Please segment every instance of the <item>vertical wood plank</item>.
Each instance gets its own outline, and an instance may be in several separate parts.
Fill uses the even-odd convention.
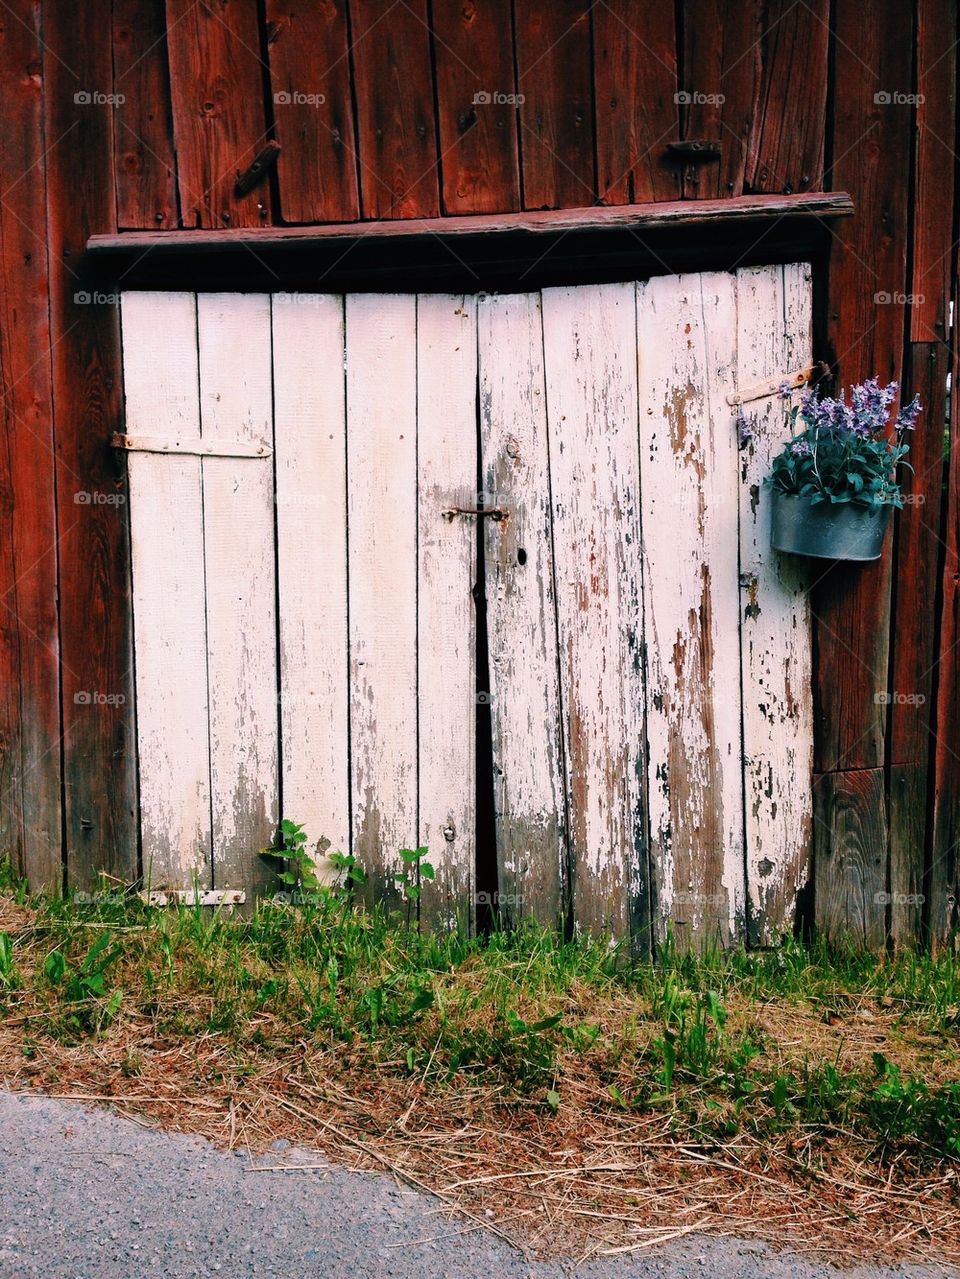
[[[520,203],[517,135],[518,127],[510,0],[486,0],[480,4],[438,4],[432,9],[437,85],[437,107],[442,171],[443,213],[468,214],[518,210]]]
[[[352,50],[356,99],[362,211],[364,219],[438,216],[440,210],[438,163],[433,87],[426,0],[384,5],[378,0],[350,0]]]
[[[644,783],[642,575],[639,498],[640,483],[637,434],[636,303],[632,284],[547,289],[543,294],[544,347],[562,699],[566,724],[567,800],[573,869],[574,919],[579,929],[633,938],[638,950],[648,944],[648,887]]]
[[[268,0],[266,11],[268,26],[268,52],[276,135],[282,149],[276,165],[281,217],[285,223],[352,221],[359,218],[355,133],[351,97],[348,28],[345,0],[331,0],[319,5],[305,0]]]
[[[367,874],[367,900],[396,907],[400,897],[391,876],[400,870],[399,848],[412,846],[417,833],[417,616],[416,301],[413,295],[349,294],[346,301],[346,380],[347,394],[352,850]]]
[[[252,227],[265,223],[269,209],[268,188],[261,184],[245,195],[239,197],[234,190],[238,175],[252,163],[267,137],[263,97],[263,75],[257,0],[167,0],[167,40],[169,52],[173,115],[181,214],[184,227]]]
[[[677,200],[681,195],[681,168],[670,161],[666,143],[679,139],[676,29],[674,7],[656,0],[607,0],[593,9],[594,76],[599,200],[608,204]]]
[[[924,409],[910,441],[910,469],[901,472],[906,506],[896,514],[894,632],[889,678],[874,694],[884,697],[889,711],[888,757],[891,768],[889,797],[891,932],[896,945],[915,945],[921,938],[930,734],[933,723],[937,661],[938,554],[940,541],[941,498],[944,481],[944,428],[947,417],[947,376],[950,355],[942,343],[912,343],[908,348],[908,369],[902,402],[919,392]]]
[[[445,518],[444,512],[455,506],[471,507],[476,504],[477,452],[477,339],[475,298],[425,294],[417,299],[417,455],[418,459],[417,598],[417,636],[419,844],[428,848],[437,879],[422,884],[420,924],[432,928],[473,927],[475,905],[476,813],[476,622],[472,589],[476,579],[477,528],[474,517]]]
[[[776,0],[765,7],[761,46],[761,74],[758,108],[753,117],[747,165],[747,179],[750,190],[758,192],[791,192],[823,189],[830,17],[829,0],[807,0],[801,5],[788,0]]]
[[[266,884],[269,872],[257,853],[273,843],[278,819],[278,737],[273,472],[270,460],[219,456],[202,459],[210,736],[210,760],[214,887],[256,890]],[[202,434],[211,436],[263,441],[272,446],[270,300],[266,294],[200,294],[197,317]]]
[[[561,723],[541,308],[539,293],[485,296],[478,302],[478,329],[482,470],[485,501],[509,512],[506,521],[485,521],[484,531],[499,902],[499,917],[506,925],[530,917],[552,927],[567,912],[569,894],[565,808],[564,762]]]
[[[656,278],[636,290],[640,363],[642,524],[644,543],[644,605],[647,676],[651,852],[658,882],[654,925],[660,939],[671,921],[681,945],[726,941],[743,932],[744,882],[738,575],[738,482],[735,434],[725,397],[734,381],[737,333],[735,280],[725,273]]]
[[[754,434],[740,455],[740,605],[748,934],[751,945],[770,945],[793,927],[798,894],[807,884],[811,874],[813,726],[811,668],[811,621],[807,594],[809,571],[802,560],[774,552],[770,546],[770,489],[763,484],[789,430],[783,400],[775,396],[744,406]],[[812,290],[811,269],[805,264],[751,268],[737,272],[737,383],[741,388],[773,380],[808,363],[811,357]]]
[[[166,10],[164,0],[113,0],[113,25],[114,91],[118,96],[116,111],[115,158],[117,190],[117,219],[119,229],[166,229],[178,226],[175,160],[173,145],[170,88],[165,34]]]
[[[828,322],[828,344],[837,364],[836,383],[848,386],[876,374],[882,383],[900,378],[903,348],[909,184],[902,180],[910,165],[910,105],[876,102],[878,92],[909,92],[912,76],[912,8],[865,0],[861,6],[838,6],[833,72],[835,91],[832,188],[858,191],[858,213],[851,226],[837,227],[831,240]],[[888,542],[881,562],[865,566],[838,565],[826,572],[814,590],[815,645],[818,655],[816,675],[817,769],[826,772],[882,766],[887,709],[875,701],[875,690],[885,687],[889,655],[891,560]]]
[[[883,946],[886,933],[886,831],[883,769],[826,774],[816,779],[814,790],[817,851],[815,894],[816,927],[821,936],[833,941],[845,941],[869,950]]]
[[[140,814],[144,882],[154,889],[212,888],[209,725],[208,708],[203,489],[200,457],[131,452],[128,460],[136,677]],[[196,299],[191,293],[137,292],[124,294],[122,310],[126,430],[130,432],[200,439]]]
[[[119,307],[109,298],[93,301],[104,286],[83,254],[88,236],[116,229],[112,106],[77,101],[78,86],[95,88],[112,84],[111,48],[94,22],[77,23],[76,6],[61,0],[47,0],[43,14],[44,135],[47,147],[47,241],[55,446],[57,453],[57,550],[59,561],[63,726],[63,778],[68,882],[75,888],[94,888],[101,870],[125,879],[137,872],[136,775],[130,614],[129,545],[125,502],[76,503],[78,492],[126,497],[124,470],[109,442],[121,416],[121,369]],[[77,699],[96,692],[115,699],[107,704]]]
[[[549,7],[532,0],[515,0],[516,48],[519,92],[524,96],[520,109],[523,205],[526,209],[581,207],[593,203],[595,195],[590,7],[584,0],[556,0]]]
[[[914,220],[910,324],[911,342],[946,341],[953,257],[951,249],[954,208],[956,129],[956,93],[957,63],[953,53],[958,37],[958,10],[953,0],[916,0],[917,38],[916,177],[912,212]]]
[[[42,211],[46,193],[42,111],[37,72],[41,59],[40,5],[26,0],[11,4],[0,27],[0,110],[5,126],[0,137],[0,172],[8,176],[0,209],[0,399],[3,431],[0,458],[0,846],[29,877],[31,888],[60,891],[63,876],[60,806],[60,693],[52,394],[46,256],[43,243]]]
[[[275,449],[283,816],[304,825],[312,850],[349,852],[349,767],[346,478],[343,300],[333,295],[276,294],[272,302],[274,373]]]
[[[750,131],[756,114],[760,72],[761,7],[759,0],[743,0],[733,5],[724,0],[686,0],[683,9],[683,92],[688,96],[681,119],[684,139],[713,139],[721,143],[721,160],[686,165],[684,173],[684,198],[701,199],[743,195]]]

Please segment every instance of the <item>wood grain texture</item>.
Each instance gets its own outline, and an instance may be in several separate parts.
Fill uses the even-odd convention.
[[[834,75],[836,101],[831,184],[837,188],[851,182],[859,192],[857,225],[837,226],[831,249],[828,341],[838,383],[847,386],[876,374],[883,383],[901,377],[908,214],[908,184],[902,180],[910,165],[909,106],[875,102],[877,91],[890,92],[911,85],[912,26],[910,8],[865,0],[864,5],[838,7]],[[836,566],[815,589],[813,601],[817,652],[817,767],[820,772],[878,767],[883,763],[886,712],[873,695],[885,685],[888,664],[891,561],[888,542],[883,559],[876,566]]]
[[[269,210],[268,190],[262,186],[241,197],[234,190],[238,175],[252,163],[267,137],[263,95],[263,67],[256,0],[167,0],[167,27],[174,130],[181,215],[185,227],[252,227],[265,223]]]
[[[346,447],[343,300],[338,296],[277,294],[272,300],[279,646],[283,816],[305,826],[313,856],[329,848],[346,853],[350,848],[346,484]]]
[[[806,887],[812,872],[812,781],[813,741],[811,624],[808,597],[809,567],[795,557],[776,554],[770,547],[770,489],[763,484],[789,430],[784,404],[779,395],[744,406],[754,435],[740,454],[739,516],[740,528],[740,611],[747,885],[749,942],[767,946],[793,931],[798,895]],[[737,273],[737,385],[741,388],[772,380],[803,366],[811,359],[812,272],[806,263],[746,269]]]
[[[575,924],[585,932],[611,931],[643,950],[649,943],[649,884],[646,835],[642,649],[644,634],[641,594],[640,485],[637,433],[636,298],[633,284],[544,290],[543,294],[544,360],[546,385],[561,689],[566,739],[565,761]]]
[[[741,195],[744,189],[750,132],[756,115],[760,81],[760,55],[763,6],[756,0],[744,0],[732,5],[723,0],[685,0],[683,7],[683,83],[680,90],[688,96],[682,112],[681,126],[684,139],[718,140],[722,147],[720,161],[689,163],[684,168],[683,189],[685,198],[698,199]]]
[[[151,890],[212,888],[209,718],[202,460],[198,457],[135,453],[128,458],[136,679],[141,849],[144,881]],[[196,297],[188,293],[124,293],[122,314],[126,427],[131,431],[149,430],[186,439],[200,436]]]
[[[539,209],[589,205],[595,197],[590,7],[584,0],[555,0],[548,7],[533,0],[515,0],[517,83],[523,98],[520,108],[523,208]]]
[[[120,228],[170,229],[178,226],[176,163],[173,145],[172,114],[166,40],[166,8],[164,0],[113,0],[113,91],[118,97],[114,143],[117,192],[117,223]]]
[[[392,876],[401,870],[399,848],[414,846],[417,830],[417,617],[416,298],[412,295],[351,295],[346,299],[346,362],[350,615],[350,694],[352,850],[367,874],[366,898],[393,906],[401,904]]]
[[[906,506],[897,513],[894,546],[894,613],[891,661],[887,683],[883,688],[889,715],[887,756],[890,766],[890,873],[892,938],[899,945],[913,945],[921,939],[923,910],[918,896],[922,891],[926,844],[927,782],[937,674],[938,549],[944,476],[944,426],[947,416],[948,351],[940,342],[911,344],[907,349],[908,365],[902,402],[918,392],[924,409],[910,441],[912,469],[901,473]]]
[[[565,772],[561,719],[541,304],[539,294],[486,296],[478,301],[478,329],[482,476],[486,503],[506,508],[508,519],[484,523],[495,807],[500,918],[506,925],[530,917],[550,926],[568,912],[570,887],[566,831]]]
[[[830,12],[829,0],[807,0],[801,5],[789,0],[776,0],[765,6],[761,37],[761,73],[758,108],[752,122],[747,163],[747,182],[751,190],[791,192],[821,189],[824,177]]]
[[[519,209],[518,114],[512,44],[512,8],[510,0],[471,0],[467,3],[434,5],[432,12],[437,89],[437,118],[441,155],[443,212],[447,214],[475,214]]]
[[[956,97],[957,63],[952,53],[958,38],[958,9],[953,0],[916,0],[917,30],[917,91],[919,99],[916,109],[915,187],[912,240],[913,246],[910,321],[910,341],[916,342],[944,341],[947,337],[948,307],[953,266],[952,237],[955,191],[955,167],[952,161],[956,143]]]
[[[276,138],[282,149],[276,165],[281,217],[284,222],[306,223],[355,220],[360,217],[355,132],[351,97],[348,23],[345,0],[328,0],[320,5],[306,0],[268,0],[266,11],[268,30],[268,53]]]
[[[427,847],[436,878],[421,885],[420,926],[447,930],[459,924],[470,932],[475,912],[476,818],[476,613],[472,592],[477,570],[477,533],[475,517],[444,517],[450,507],[476,505],[477,449],[476,424],[477,385],[476,299],[438,294],[417,298],[417,709],[419,845]]]
[[[68,882],[75,888],[93,888],[101,871],[131,879],[138,871],[128,537],[126,503],[92,500],[95,493],[111,498],[126,497],[123,468],[108,443],[121,418],[121,366],[118,307],[109,301],[84,301],[104,289],[83,252],[88,236],[115,230],[116,202],[113,174],[113,113],[111,107],[75,101],[76,92],[112,84],[111,50],[96,22],[77,22],[75,5],[49,0],[44,9],[44,51],[41,71],[44,87],[44,136],[47,144],[46,221],[55,446],[57,455],[57,547],[59,560],[65,826]],[[91,700],[95,692],[115,699],[107,704]],[[80,492],[92,495],[89,504],[75,501]],[[77,701],[78,694],[90,694],[91,701]]]
[[[2,429],[0,463],[0,844],[34,888],[61,889],[63,872],[60,821],[60,730],[52,397],[49,351],[50,336],[42,213],[46,193],[39,69],[41,54],[39,4],[21,0],[5,11],[0,24],[0,108],[5,124],[0,141],[0,169],[6,177],[0,211],[0,396]]]
[[[426,0],[384,5],[378,0],[350,0],[352,51],[356,100],[362,212],[365,219],[429,217],[439,214],[439,180],[433,81]]]
[[[739,622],[736,437],[725,398],[735,379],[737,318],[735,280],[726,273],[709,273],[651,280],[637,288],[643,549],[644,623],[647,664],[648,795],[652,859],[656,881],[655,934],[662,940],[669,920],[681,945],[724,942],[742,932],[745,919]]]
[[[879,769],[827,774],[815,779],[814,792],[817,854],[815,892],[815,912],[817,932],[827,940],[847,942],[858,948],[876,949],[883,945],[886,934],[887,889],[886,882],[886,830],[883,771]]]
[[[278,731],[273,469],[268,458],[204,457],[201,461],[203,480],[204,549],[209,697],[213,888],[259,890],[267,884],[270,871],[257,854],[274,843],[278,821]],[[273,443],[270,301],[267,295],[209,294],[198,297],[197,327],[202,434]]]
[[[676,200],[681,196],[681,167],[670,159],[666,144],[679,138],[679,119],[675,15],[673,6],[654,0],[609,0],[593,8],[593,41],[598,187],[598,199],[609,204],[630,204],[643,201]]]

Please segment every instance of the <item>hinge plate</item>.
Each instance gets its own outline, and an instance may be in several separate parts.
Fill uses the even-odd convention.
[[[161,907],[174,904],[209,907],[232,906],[242,904],[246,901],[245,891],[225,889],[221,890],[169,890],[142,891],[138,895],[147,905]]]
[[[273,450],[267,442],[259,439],[249,440],[209,437],[188,437],[182,438],[154,435],[131,435],[116,432],[111,439],[113,447],[127,451],[204,456],[217,456],[258,459],[270,457]]]

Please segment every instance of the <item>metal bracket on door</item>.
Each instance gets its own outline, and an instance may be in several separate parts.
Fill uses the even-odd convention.
[[[271,456],[273,451],[271,446],[263,440],[247,440],[210,437],[206,438],[190,437],[183,439],[165,436],[141,435],[130,435],[115,433],[112,438],[112,446],[122,450],[185,455],[214,456],[261,459]]]
[[[826,372],[826,367],[821,363],[817,363],[783,374],[776,378],[735,391],[726,396],[726,403],[733,407],[744,403],[774,397],[784,386],[795,391],[812,379],[815,374]]]
[[[443,518],[451,522],[456,515],[486,517],[498,522],[506,518],[507,512],[499,508],[469,508],[455,507],[442,512]]]

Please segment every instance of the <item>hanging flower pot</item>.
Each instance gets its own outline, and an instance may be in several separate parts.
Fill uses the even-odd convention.
[[[849,561],[868,561],[880,558],[891,511],[904,505],[896,470],[909,450],[904,436],[914,429],[921,408],[917,397],[898,414],[892,436],[888,435],[890,409],[899,388],[895,381],[882,388],[875,377],[853,387],[849,406],[843,399],[819,398],[816,389],[804,391],[790,416],[795,433],[775,459],[767,483],[771,490],[771,545],[778,551],[811,557]],[[785,386],[782,394],[789,396],[792,390]]]
[[[874,509],[850,503],[834,504],[823,502],[814,505],[809,498],[773,489],[772,497],[771,543],[775,550],[805,556],[837,560],[868,561],[881,558],[884,537],[893,505],[888,503]]]

